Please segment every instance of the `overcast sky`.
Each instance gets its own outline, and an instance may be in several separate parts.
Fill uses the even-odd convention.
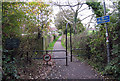
[[[87,9],[83,11],[78,14],[78,16],[81,20],[82,19],[86,17],[91,14],[92,14],[92,11],[88,9]],[[59,7],[55,6],[53,6],[53,15],[54,13],[53,17],[55,17],[55,13],[56,14],[60,11]],[[68,0],[52,0],[55,2],[59,1],[62,5],[63,4],[68,1]],[[84,25],[89,21],[91,17],[89,18],[88,18],[82,21],[82,22]],[[76,4],[77,0],[69,0],[71,2],[69,3]],[[85,9],[83,8],[89,7],[87,5],[83,5],[81,9],[79,10]],[[54,27],[55,27],[53,23],[51,26]],[[68,8],[70,7],[66,7],[64,8]],[[54,22],[54,19],[53,20]]]
[[[79,13],[78,16],[81,20],[90,15],[93,14],[92,10],[88,10],[90,9],[88,8],[87,9]],[[53,14],[52,18],[54,22],[55,13],[56,14],[60,11],[59,7],[55,6],[53,6]],[[107,6],[112,12],[112,9],[108,7],[113,3],[109,0],[105,0],[106,4],[106,8]],[[82,21],[82,22],[85,27],[85,23],[86,25],[89,21],[90,22],[91,17],[90,17],[86,18],[86,19]],[[63,4],[68,1],[68,0],[51,0],[54,2],[58,2],[58,1],[62,4]],[[73,5],[74,4],[76,4],[77,0],[69,0]],[[89,7],[85,4],[84,4],[80,10],[85,9],[83,8]],[[96,23],[91,23],[89,27],[94,27],[95,24],[98,24]],[[96,22],[95,19],[96,19],[95,17],[92,21],[92,22]],[[52,23],[51,26],[54,27],[55,27],[54,23]],[[78,0],[81,1],[85,1],[83,0]],[[98,0],[101,1],[103,0]],[[88,26],[87,24],[86,26]],[[102,2],[102,4],[103,4],[103,3]],[[67,8],[67,7],[66,6],[66,8]]]
[[[83,11],[78,14],[78,16],[81,20],[88,16],[89,15],[93,14],[92,13],[92,10],[87,9]],[[53,6],[53,12],[52,17],[51,17],[54,22],[54,19],[54,18],[56,14],[60,11],[59,7],[55,6]],[[41,0],[47,3],[49,3],[49,1],[56,2],[60,2],[61,4],[65,4],[63,3],[68,2],[68,0]],[[110,1],[115,1],[115,2],[119,0],[105,0],[106,4],[106,7],[112,11],[112,10],[109,6],[113,3]],[[82,21],[82,22],[85,27],[85,23],[86,24],[90,21],[91,17],[90,17],[86,18],[86,19]],[[70,3],[75,4],[76,4],[77,0],[69,0]],[[85,9],[83,8],[89,7],[85,4],[84,4],[80,10]],[[39,0],[22,0],[25,1],[33,1],[31,2],[36,1],[41,1]],[[91,22],[90,27],[95,27],[93,26],[97,23],[92,23]],[[53,24],[52,22],[51,27],[55,27],[54,23]],[[92,22],[96,22],[95,19],[96,19],[95,17],[92,21]],[[103,0],[97,0],[102,2],[101,5],[102,3],[103,5]],[[85,0],[78,0],[83,2],[84,1],[85,2]],[[91,0],[87,0],[89,1]],[[94,1],[96,0],[92,0]],[[87,24],[86,26],[88,26]]]

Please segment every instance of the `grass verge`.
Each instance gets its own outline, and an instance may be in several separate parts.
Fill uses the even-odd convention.
[[[64,43],[65,39],[62,35],[61,44],[65,49],[66,47]]]
[[[46,50],[53,50],[54,45],[61,35],[59,36],[54,40],[52,40],[54,41],[50,43],[48,49]]]
[[[65,39],[61,40],[61,44],[65,49],[66,47],[63,41],[65,41],[63,40]]]

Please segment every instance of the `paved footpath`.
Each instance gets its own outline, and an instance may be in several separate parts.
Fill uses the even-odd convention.
[[[54,59],[55,63],[55,67],[53,68],[51,72],[48,76],[47,78],[50,79],[100,79],[101,77],[97,72],[96,73],[94,69],[93,71],[93,68],[86,63],[85,63],[78,61],[74,56],[73,58],[73,62],[70,62],[70,58],[68,58],[68,66],[66,66],[66,59]],[[66,48],[62,47],[61,42],[61,37],[60,37],[57,42],[56,42],[54,46],[54,50],[66,50],[64,49]],[[59,57],[59,58],[67,56],[66,55],[66,53],[64,52],[54,52],[52,57],[56,58]]]

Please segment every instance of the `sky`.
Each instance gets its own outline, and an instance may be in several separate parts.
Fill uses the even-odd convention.
[[[90,15],[93,14],[92,9],[91,11],[85,3],[80,10],[85,9],[83,8],[87,8],[87,9],[79,13],[78,16],[81,20]],[[56,14],[60,11],[59,7],[55,6],[53,6],[53,11],[52,20],[54,21],[55,14]],[[87,27],[89,26],[85,24],[89,23],[87,22],[90,22],[91,17],[90,17],[86,18],[86,19],[82,21],[82,24]],[[92,27],[93,29],[96,24],[97,26],[96,19],[95,17],[94,17],[91,22],[95,22],[94,23],[90,23],[89,27],[91,28]],[[111,7],[110,9],[109,6],[110,5],[113,3],[109,0],[105,0],[106,4],[106,8],[107,7],[112,11]],[[68,0],[51,0],[54,2],[60,2],[62,4],[68,1]],[[77,0],[69,0],[72,4],[75,4]],[[55,27],[54,22],[53,24],[52,22],[51,27]],[[103,0],[98,0],[101,1]],[[81,0],[82,1],[84,0]],[[102,4],[103,4],[103,3],[102,2]],[[80,0],[79,0],[79,1],[80,1]]]
[[[80,19],[82,19],[91,14],[92,14],[92,11],[87,9],[88,10],[83,11],[80,13],[78,14],[80,15],[78,15]],[[53,6],[53,13],[54,15],[53,14],[54,18],[56,13],[57,14],[60,10],[59,7],[55,6]],[[59,1],[60,2],[62,3],[60,4],[67,2],[69,0],[63,0],[65,1],[61,0],[52,0],[55,2]],[[81,22],[85,25],[88,21],[89,21],[91,17],[89,18],[88,18]],[[83,8],[89,7],[87,5],[83,5],[81,9],[79,10],[85,9]],[[71,3],[74,4],[76,3],[76,0],[70,0]],[[55,25],[53,24],[50,25],[53,27],[55,27]],[[67,7],[66,6],[66,8],[67,8]],[[88,12],[89,12],[89,13],[88,14]],[[82,15],[82,16],[81,17],[81,15]],[[54,22],[54,19],[53,20]]]
[[[92,10],[90,10],[87,8],[87,9],[79,13],[78,16],[81,20],[88,16],[89,15],[93,14]],[[54,21],[55,15],[60,11],[59,7],[57,6],[53,6],[53,13],[51,19]],[[49,1],[56,2],[60,2],[62,4],[66,2],[68,2],[68,0],[41,0],[43,1],[47,3],[49,3]],[[115,2],[119,0],[105,0],[106,4],[106,8],[107,6],[112,12],[112,10],[109,6],[112,4],[111,1],[115,1]],[[84,27],[86,23],[87,25],[88,21],[89,23],[91,18],[92,17],[90,17],[86,18],[86,19],[82,21],[82,25],[83,23]],[[95,22],[95,23],[90,23],[90,26],[89,27],[94,27],[94,25],[98,24],[96,22],[95,19],[97,18],[95,18],[90,22]],[[75,4],[76,4],[77,0],[69,0],[70,3]],[[85,3],[80,10],[81,10],[87,7],[88,7]],[[54,22],[52,23],[51,24],[50,26],[52,27],[56,27],[55,26]],[[39,0],[27,0],[28,1],[33,1],[31,2],[36,1],[41,1]],[[97,0],[102,2],[103,2],[103,0]],[[87,0],[90,1],[96,1],[94,0]],[[84,0],[78,0],[81,1],[86,1]],[[22,0],[22,1],[26,1],[26,0]],[[88,28],[88,25],[85,26],[87,26]],[[104,3],[102,3],[102,4],[103,4]]]

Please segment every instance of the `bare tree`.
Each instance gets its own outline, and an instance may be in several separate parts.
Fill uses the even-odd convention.
[[[59,6],[60,10],[65,14],[63,16],[65,20],[73,25],[73,30],[74,28],[75,33],[77,33],[76,26],[77,23],[80,23],[78,22],[77,21],[78,15],[79,13],[89,8],[87,7],[81,10],[82,6],[87,3],[77,0],[75,4],[72,3],[68,0],[69,1],[64,4],[59,3],[61,2],[54,2],[54,5]],[[73,18],[71,19],[69,18],[67,14],[68,14],[70,13],[65,13],[65,7],[69,7],[67,8],[70,9],[74,14]],[[83,20],[91,16],[94,16],[94,14],[90,15],[82,19],[80,22]],[[92,18],[93,18],[94,17],[92,17]],[[91,18],[91,20],[92,20],[92,19]],[[91,22],[91,21],[90,20],[90,22]]]

